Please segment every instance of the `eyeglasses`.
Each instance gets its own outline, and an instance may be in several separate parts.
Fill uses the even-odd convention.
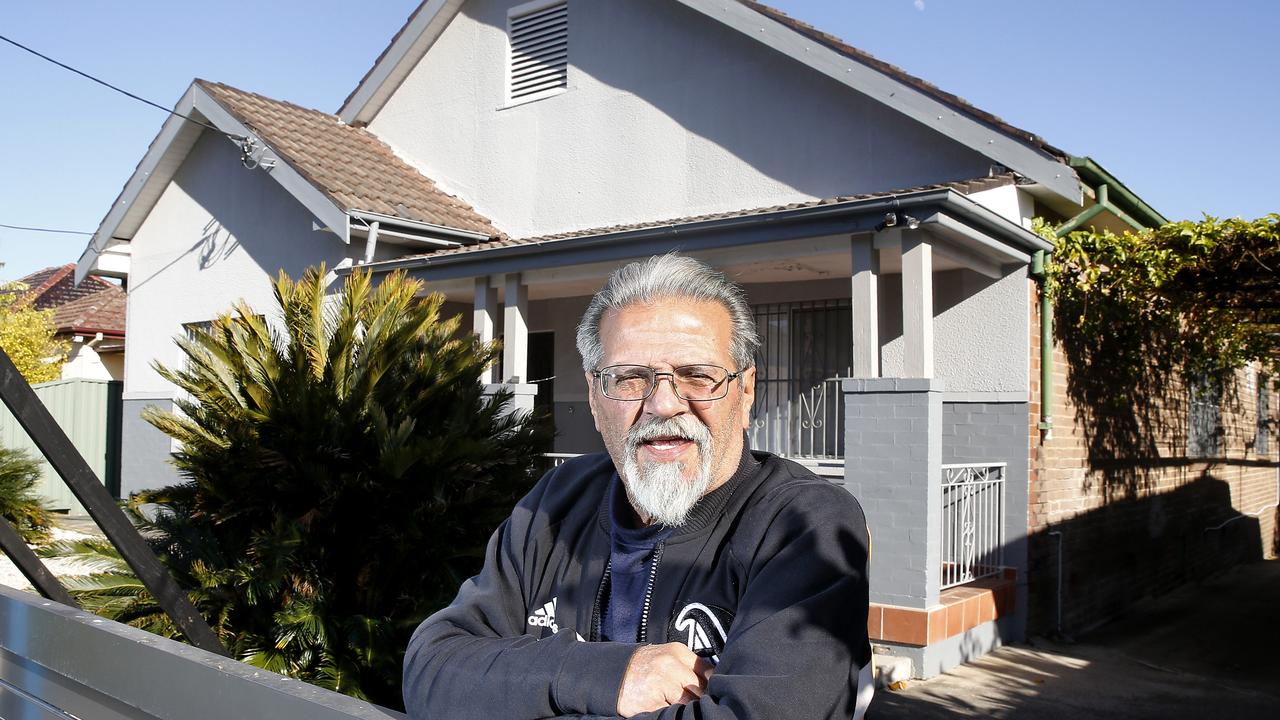
[[[601,390],[605,397],[616,400],[629,401],[641,401],[650,397],[655,390],[658,380],[664,376],[670,379],[675,393],[680,398],[687,401],[712,401],[724,398],[727,394],[730,382],[740,377],[745,371],[732,372],[718,365],[696,364],[677,367],[670,372],[661,372],[644,365],[615,365],[593,371],[592,375],[599,380]]]

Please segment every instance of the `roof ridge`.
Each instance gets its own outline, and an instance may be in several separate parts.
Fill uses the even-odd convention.
[[[795,18],[780,10],[757,0],[735,0],[740,4],[758,12],[798,32],[855,61],[860,62],[888,75],[895,77],[950,106],[996,126],[1001,130],[1037,145],[1046,152],[1066,159],[1069,154],[1044,140],[1040,135],[1013,125],[994,114],[974,105],[960,96],[943,89],[931,82],[909,72],[901,67],[880,59],[836,36]]]
[[[194,82],[205,87],[216,87],[269,102],[273,104],[287,106],[303,112],[320,115],[333,120],[342,125],[347,125],[337,115],[313,108],[308,107],[286,100],[276,98],[240,88],[226,83],[199,78],[195,78]],[[353,128],[359,130],[364,128]]]
[[[70,272],[74,272],[75,267],[75,263],[71,263],[51,268],[45,268],[54,270],[38,287],[30,288],[28,292],[34,301],[36,300],[48,290],[57,285]]]

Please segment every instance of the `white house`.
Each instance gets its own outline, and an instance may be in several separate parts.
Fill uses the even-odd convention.
[[[324,262],[341,275],[362,264],[379,273],[403,268],[471,317],[478,335],[505,339],[499,380],[554,411],[558,453],[598,451],[572,331],[590,295],[618,263],[674,249],[705,259],[747,287],[765,343],[751,444],[809,464],[860,497],[874,533],[872,635],[929,675],[1024,633],[1029,432],[1034,433],[1032,367],[1038,356],[1033,262],[1052,246],[1029,229],[1034,215],[1121,228],[1163,220],[1100,167],[759,3],[742,0],[425,0],[334,116],[197,79],[174,109],[215,126],[217,131],[171,116],[84,252],[77,272],[128,278],[123,487],[126,491],[170,482],[169,440],[137,418],[142,406],[169,403],[174,391],[150,366],[182,362],[172,338],[244,298],[252,305],[268,303],[271,277]],[[957,528],[976,507],[983,513],[976,541]]]

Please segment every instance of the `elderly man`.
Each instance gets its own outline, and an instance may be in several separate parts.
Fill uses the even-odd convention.
[[[791,462],[747,448],[745,433],[754,399],[756,327],[743,292],[716,271],[688,257],[666,255],[621,267],[592,300],[578,329],[577,342],[590,391],[591,411],[609,453],[573,459],[544,476],[491,538],[482,572],[464,584],[453,604],[424,621],[409,644],[404,671],[405,704],[411,717],[455,720],[603,716],[662,718],[848,718],[861,716],[871,695],[867,581],[868,539],[862,511],[850,494]]]

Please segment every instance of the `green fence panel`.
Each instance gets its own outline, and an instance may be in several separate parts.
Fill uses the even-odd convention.
[[[33,387],[37,395],[98,477],[117,496],[119,491],[121,400],[122,382],[86,379],[70,379],[38,384]],[[37,489],[45,498],[47,507],[81,516],[86,512],[63,481],[53,470],[37,449],[34,443],[5,407],[0,403],[0,446],[24,450],[41,462],[42,479]]]

